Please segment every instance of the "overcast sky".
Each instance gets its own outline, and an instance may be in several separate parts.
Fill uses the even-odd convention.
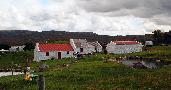
[[[40,31],[49,30],[82,32],[93,32],[98,34],[109,35],[129,35],[150,33],[155,29],[160,29],[164,31],[171,30],[171,0],[1,0],[0,5],[0,29],[3,30],[21,29],[21,30],[25,29],[27,30]]]

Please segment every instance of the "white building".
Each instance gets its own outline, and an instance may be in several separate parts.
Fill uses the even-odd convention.
[[[137,52],[141,52],[143,47],[143,46],[140,42],[134,41],[116,41],[112,42],[112,41],[108,44],[107,45],[106,49],[108,53],[121,54],[130,53]]]
[[[153,46],[153,41],[145,41],[145,46]]]
[[[35,49],[34,52],[34,61],[38,61],[51,59],[55,58],[53,59],[59,59],[73,57],[74,50],[70,44],[42,44],[36,43]]]
[[[9,50],[1,49],[0,52],[1,53],[9,52]]]
[[[96,42],[88,42],[89,44],[94,46],[95,48],[95,52],[102,52],[102,47],[98,41],[94,41]]]
[[[70,39],[70,43],[76,53],[83,54],[87,54],[95,52],[95,46],[92,45],[88,43],[86,39]]]
[[[21,46],[11,46],[11,48],[9,48],[10,53],[11,52],[24,51],[24,49],[25,45]]]

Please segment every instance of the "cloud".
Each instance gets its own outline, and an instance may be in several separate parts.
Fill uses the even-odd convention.
[[[48,30],[68,31],[73,32],[71,31],[78,32],[76,31],[83,32],[94,32],[99,34],[112,35],[116,35],[139,34],[151,33],[154,29],[161,29],[167,31],[171,29],[171,20],[170,14],[171,8],[169,4],[170,0],[113,0],[100,0],[102,1],[96,0],[2,0],[0,11],[0,20],[1,22],[0,29],[6,30],[15,29],[24,29],[37,31]]]
[[[168,18],[167,16],[171,14],[171,4],[170,6],[171,0],[100,0],[102,1],[96,0],[78,0],[81,2],[79,2],[81,7],[86,9],[89,12],[94,12],[106,14],[107,13],[111,16],[115,17],[116,16],[123,16],[132,15],[136,17],[145,18],[149,18],[147,19],[155,20],[153,21],[158,23],[156,24],[167,25],[171,24],[170,21],[168,24],[167,20]],[[157,18],[158,18],[158,20],[154,19]],[[160,15],[161,13],[162,15],[162,16]],[[160,19],[161,17],[162,19]],[[161,22],[159,21],[161,20]]]

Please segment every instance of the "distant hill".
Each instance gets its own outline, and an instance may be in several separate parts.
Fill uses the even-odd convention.
[[[48,40],[64,40],[66,41],[70,39],[71,38],[79,39],[77,38],[83,39],[87,39],[89,41],[99,41],[100,43],[105,45],[106,44],[110,42],[110,41],[119,40],[135,40],[142,41],[143,43],[144,39],[144,35],[135,35],[119,36],[113,36],[103,35],[99,35],[95,33],[91,32],[73,32],[57,31],[44,31],[40,32],[36,31],[22,30],[0,30],[0,44],[17,45],[22,45],[28,42],[34,42],[32,43],[41,42],[46,42]]]

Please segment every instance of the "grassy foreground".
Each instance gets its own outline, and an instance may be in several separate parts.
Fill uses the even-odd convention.
[[[86,90],[84,89],[93,90],[97,90],[101,89],[103,90],[116,89],[123,90],[121,89],[132,90],[138,90],[136,89],[145,90],[143,89],[148,90],[150,89],[155,90],[170,90],[171,88],[171,66],[164,67],[157,69],[134,69],[124,65],[113,62],[106,62],[108,63],[103,62],[102,57],[114,57],[125,56],[123,55],[111,55],[113,54],[105,55],[98,54],[93,56],[87,57],[78,61],[76,61],[73,59],[53,60],[41,62],[38,63],[34,62],[31,65],[32,69],[38,71],[38,66],[44,63],[48,64],[50,66],[49,67],[48,71],[41,73],[37,72],[37,74],[41,74],[45,76],[46,82],[46,90],[78,90]],[[1,77],[0,80],[0,87],[2,86],[7,88],[7,90],[37,90],[38,86],[36,81],[29,82],[23,81],[23,77],[24,76],[20,75],[19,76]],[[149,51],[140,53],[128,54],[133,56],[136,55],[147,57],[151,57],[166,56],[167,59],[170,60],[170,46],[163,47],[157,46],[158,47],[149,48]],[[62,64],[67,64],[70,66],[66,67],[63,67]]]
[[[46,89],[49,90],[67,89],[68,90],[79,89],[77,90],[87,89],[91,90],[94,89],[98,90],[99,89],[167,89],[171,89],[171,66],[165,67],[158,69],[152,70],[148,69],[142,70],[144,69],[136,69],[130,68],[126,66],[112,62],[104,63],[104,62],[97,59],[94,61],[90,61],[91,58],[86,58],[86,60],[82,60],[74,63],[71,62],[74,62],[69,60],[63,61],[48,61],[45,63],[50,65],[50,66],[49,70],[43,73],[38,73],[44,75],[46,79]],[[28,82],[23,81],[22,75],[18,76],[8,77],[1,77],[0,80],[0,86],[5,86],[9,90],[37,90],[38,88],[36,81]],[[69,67],[61,67],[60,65],[64,63],[69,64]],[[43,62],[39,63],[35,63],[31,65],[33,66],[35,70],[37,65],[42,63]]]

